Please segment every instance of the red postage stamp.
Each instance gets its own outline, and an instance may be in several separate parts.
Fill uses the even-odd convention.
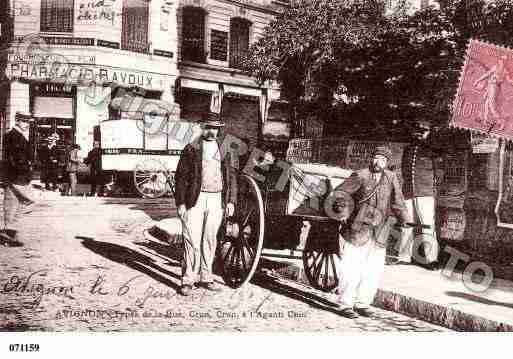
[[[453,108],[452,125],[456,127],[475,130],[504,138],[513,139],[513,50],[476,40],[471,40],[468,46],[464,67],[460,76],[460,81]]]

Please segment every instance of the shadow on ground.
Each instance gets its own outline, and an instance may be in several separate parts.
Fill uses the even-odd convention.
[[[495,305],[513,309],[513,305],[512,303],[508,303],[496,301],[482,297],[472,294],[461,292],[452,291],[448,291],[444,293],[449,296],[463,299],[480,303],[490,305]]]
[[[112,243],[97,241],[93,238],[77,236],[76,238],[81,240],[84,247],[99,255],[100,255],[112,261],[125,265],[130,268],[145,274],[159,282],[176,290],[180,288],[179,283],[182,277],[156,264],[152,258],[132,249]],[[173,281],[165,277],[164,275],[171,277],[177,280],[178,282]],[[174,263],[169,264],[174,265]]]
[[[176,209],[173,198],[164,197],[164,198],[155,199],[133,198],[105,198],[103,203],[109,205],[127,205],[130,210],[141,211],[153,220],[158,221],[172,217],[176,217]]]

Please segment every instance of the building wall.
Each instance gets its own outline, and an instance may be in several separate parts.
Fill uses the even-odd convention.
[[[265,28],[284,8],[287,4],[271,1],[249,1],[213,0],[180,0],[178,6],[176,14],[178,45],[178,55],[179,81],[183,96],[179,99],[184,115],[189,120],[197,120],[199,109],[209,109],[221,113],[226,123],[225,131],[247,141],[249,145],[256,145],[257,141],[261,136],[263,117],[262,105],[280,97],[279,89],[276,84],[267,84],[263,87],[241,70],[230,67],[230,24],[232,19],[241,18],[250,22],[249,35],[249,45],[257,41],[263,35]],[[205,12],[204,50],[207,54],[205,61],[201,62],[188,61],[182,52],[183,36],[183,15],[186,7],[202,8]],[[214,60],[212,54],[213,39],[212,30],[223,32],[225,36],[226,49],[226,61]],[[221,101],[219,108],[210,107],[212,97],[220,95]],[[190,95],[195,92],[202,91],[202,95]]]
[[[73,33],[41,33],[41,0],[22,1],[18,0],[9,0],[14,13],[14,41],[8,50],[7,70],[10,93],[5,110],[6,115],[5,128],[12,127],[15,111],[30,111],[29,84],[35,82],[59,82],[66,81],[77,88],[75,101],[76,125],[75,139],[81,146],[83,155],[92,147],[94,126],[107,117],[106,106],[110,100],[109,92],[101,86],[111,82],[127,87],[137,85],[147,89],[162,92],[161,99],[174,103],[174,94],[177,75],[177,44],[176,3],[168,0],[149,0],[149,22],[148,31],[149,53],[140,53],[120,49],[122,36],[122,12],[123,0],[107,0],[102,2],[93,0],[74,0],[73,25]],[[70,77],[49,78],[45,75],[51,67],[54,60],[65,64],[60,67],[74,75]],[[31,61],[29,55],[50,55],[51,60],[44,63]],[[52,44],[52,37],[68,43],[61,45]],[[91,41],[86,44],[69,43],[70,40]]]

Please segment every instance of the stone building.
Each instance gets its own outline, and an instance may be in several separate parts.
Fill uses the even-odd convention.
[[[100,122],[109,118],[109,107],[113,98],[121,96],[125,92],[136,92],[136,96],[164,102],[168,108],[170,103],[174,117],[195,121],[201,112],[207,110],[221,111],[226,116],[228,132],[253,142],[265,133],[263,113],[268,113],[273,100],[280,98],[277,88],[262,88],[240,70],[241,59],[252,42],[257,40],[264,28],[285,4],[268,0],[242,1],[214,0],[7,0],[0,5],[1,42],[0,64],[2,77],[0,94],[1,136],[12,126],[15,112],[24,111],[32,113],[35,119],[31,134],[35,155],[42,140],[51,133],[57,132],[63,142],[80,144],[82,157],[87,154],[97,134],[95,128]],[[275,128],[286,130],[287,126],[278,124]],[[280,112],[280,120],[286,116]]]
[[[280,93],[276,86],[260,87],[256,82],[241,71],[242,61],[250,45],[260,37],[265,28],[286,4],[278,1],[262,0],[245,1],[207,0],[182,0],[177,8],[178,30],[178,65],[179,75],[177,100],[180,104],[182,118],[193,121],[197,120],[200,114],[207,110],[221,113],[226,123],[226,132],[236,136],[250,145],[259,145],[266,135],[288,135],[287,108],[279,101]]]

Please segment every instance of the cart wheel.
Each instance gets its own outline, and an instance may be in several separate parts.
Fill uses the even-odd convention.
[[[256,182],[250,177],[246,175],[239,176],[238,200],[236,205],[234,217],[229,220],[227,225],[226,231],[220,241],[218,258],[221,269],[221,275],[227,285],[233,288],[238,288],[250,281],[257,267],[261,253],[264,235],[264,208],[261,194]]]
[[[134,183],[137,190],[144,198],[158,198],[164,195],[168,189],[166,173],[167,171],[163,163],[157,160],[149,159],[150,160],[145,160],[138,163],[134,171]]]
[[[338,277],[336,269],[336,260],[340,260],[340,255],[336,253],[314,249],[305,249],[302,256],[304,269],[310,284],[315,288],[326,292],[330,292],[338,286]]]

